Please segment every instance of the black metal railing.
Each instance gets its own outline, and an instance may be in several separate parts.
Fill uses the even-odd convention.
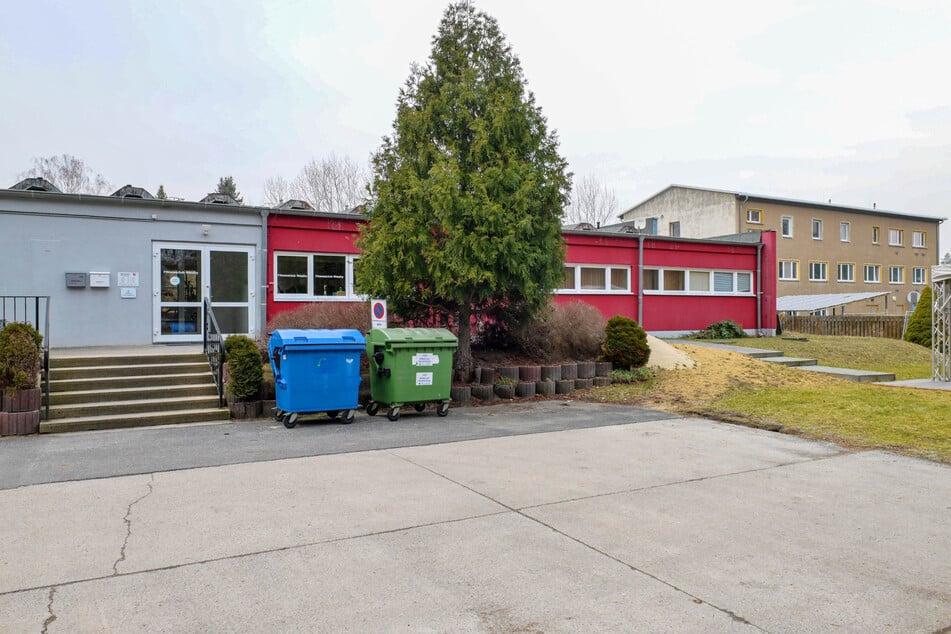
[[[222,365],[225,359],[225,339],[220,330],[209,299],[205,298],[204,303],[203,349],[211,368],[216,384],[218,392],[218,407],[222,408],[224,404],[224,393]]]
[[[50,390],[49,386],[50,370],[49,340],[50,326],[50,296],[4,296],[0,295],[0,329],[8,323],[17,322],[28,323],[43,335],[41,347],[42,355],[42,387],[44,410],[44,420],[49,420],[50,400]]]

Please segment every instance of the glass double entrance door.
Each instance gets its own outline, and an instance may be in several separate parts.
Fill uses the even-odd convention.
[[[221,333],[254,335],[254,294],[253,287],[254,248],[242,246],[153,243],[153,293],[154,297],[153,342],[202,342],[204,316],[204,298],[210,300]]]

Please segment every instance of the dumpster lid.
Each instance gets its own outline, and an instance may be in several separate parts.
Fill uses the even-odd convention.
[[[368,339],[373,342],[428,343],[441,343],[457,345],[457,337],[448,330],[443,328],[387,328],[385,329],[373,329],[368,334]]]
[[[330,345],[351,344],[357,346],[365,346],[365,338],[358,330],[352,329],[279,329],[271,333],[270,347],[285,347],[297,345]]]

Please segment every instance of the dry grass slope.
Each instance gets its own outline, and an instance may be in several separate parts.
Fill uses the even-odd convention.
[[[603,402],[627,403],[685,415],[696,415],[820,439],[859,449],[873,448],[886,449],[951,463],[951,393],[887,387],[853,383],[825,375],[816,374],[765,362],[727,351],[680,344],[675,346],[689,354],[698,363],[694,369],[662,370],[649,384],[617,385],[593,390],[589,398]]]

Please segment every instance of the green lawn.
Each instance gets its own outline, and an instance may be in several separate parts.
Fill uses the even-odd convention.
[[[652,381],[636,385],[616,385],[591,391],[592,400],[640,405],[688,415],[696,415],[758,427],[777,429],[806,437],[838,443],[851,448],[890,450],[951,463],[951,392],[860,383],[763,362],[714,347],[683,346],[698,362],[696,369],[659,371]],[[891,372],[901,379],[931,377],[930,351],[912,343],[882,338],[808,336],[805,342],[778,338],[747,338],[730,341],[741,346],[780,350],[789,356],[815,358],[823,365]]]
[[[931,378],[931,350],[918,345],[888,338],[805,335],[794,333],[784,333],[781,337],[745,338],[721,342],[747,347],[782,351],[787,357],[816,358],[820,365],[895,373],[897,380]],[[802,337],[808,341],[794,341]]]
[[[754,424],[780,425],[805,436],[837,442],[851,447],[889,449],[951,463],[951,393],[932,390],[890,387],[840,381],[833,384],[817,388],[794,387],[735,389],[704,407],[710,415],[728,420],[739,414],[738,418]]]

